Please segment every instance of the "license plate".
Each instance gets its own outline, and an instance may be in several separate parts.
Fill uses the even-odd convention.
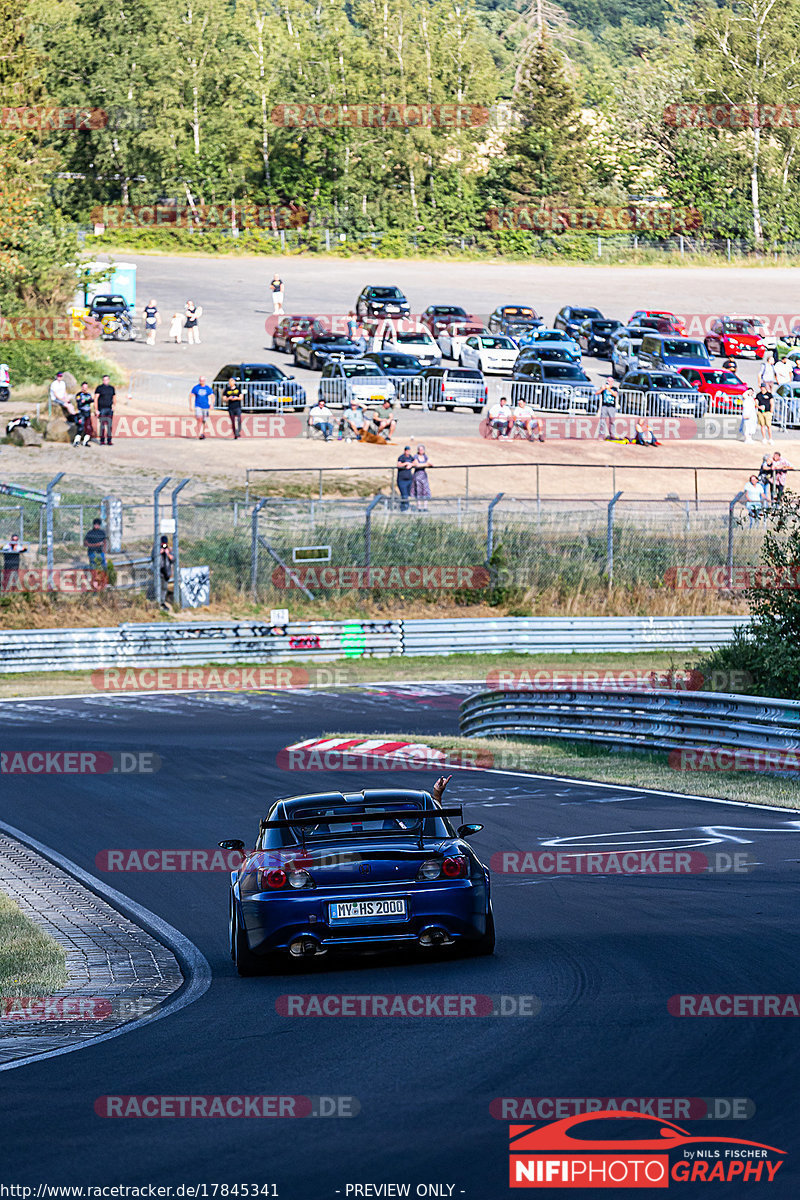
[[[373,395],[368,398],[372,401],[382,401],[386,398],[382,395]]]
[[[341,901],[329,904],[329,920],[330,924],[348,922],[377,921],[405,919],[407,914],[406,902],[405,898],[357,900],[351,901]]]
[[[293,397],[287,396],[282,396],[277,398],[279,403],[293,403]]]

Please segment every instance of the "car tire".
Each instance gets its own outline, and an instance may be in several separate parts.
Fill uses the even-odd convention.
[[[452,404],[446,404],[443,406],[446,412],[450,412],[454,411],[454,405]]]
[[[263,973],[265,966],[264,962],[250,950],[245,932],[239,916],[238,906],[231,895],[231,913],[229,925],[231,931],[232,955],[239,977],[253,977]]]
[[[483,405],[478,405],[480,406],[473,406],[473,412],[479,414],[483,411]]]
[[[469,950],[470,955],[475,956],[489,956],[495,954],[496,938],[495,925],[492,907],[490,903],[486,919],[486,929],[484,934],[475,942],[470,945]]]

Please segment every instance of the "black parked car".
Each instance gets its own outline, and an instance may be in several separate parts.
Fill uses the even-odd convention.
[[[361,358],[363,347],[350,339],[344,334],[330,332],[320,323],[315,321],[313,328],[300,339],[293,342],[293,351],[295,366],[304,365],[314,370],[321,370],[326,363],[336,358]]]
[[[609,358],[612,348],[611,335],[623,326],[621,321],[601,318],[589,318],[581,323],[578,333],[578,341],[583,350],[590,355],[603,358]]]
[[[520,336],[533,331],[543,326],[544,322],[532,307],[520,305],[502,305],[495,309],[490,316],[487,325],[489,332],[501,334],[512,337],[516,341]]]
[[[136,339],[136,332],[132,315],[124,296],[116,294],[97,294],[88,305],[88,318],[100,324],[101,337],[106,340],[131,341]]]
[[[691,386],[683,376],[675,371],[663,371],[634,369],[624,376],[620,386],[620,408],[622,412],[634,412],[640,415],[667,417],[680,414],[696,417],[704,416],[708,407],[708,397]]]
[[[581,307],[563,306],[553,321],[554,328],[561,329],[568,333],[577,339],[580,328],[583,322],[589,319],[603,319],[603,315],[598,308],[590,307]]]
[[[401,317],[410,315],[410,304],[400,289],[394,286],[367,286],[362,290],[356,302],[356,312],[359,317]]]
[[[245,394],[242,406],[243,411],[303,411],[307,399],[305,389],[277,365],[262,363],[235,363],[224,366],[215,376],[212,384],[215,395],[215,402],[219,404],[226,385],[232,376],[241,386]]]

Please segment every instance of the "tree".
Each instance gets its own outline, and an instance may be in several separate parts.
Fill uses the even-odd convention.
[[[566,61],[551,45],[544,34],[531,43],[518,68],[514,92],[514,103],[521,122],[508,138],[506,150],[510,165],[507,175],[509,198],[519,200],[557,196],[573,197],[581,193],[585,184],[585,150],[577,94],[567,75]]]

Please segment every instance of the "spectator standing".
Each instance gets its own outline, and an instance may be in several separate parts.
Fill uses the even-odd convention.
[[[3,561],[2,584],[2,590],[6,591],[12,576],[19,571],[21,555],[27,552],[28,546],[20,544],[18,534],[12,534],[7,543],[2,546]]]
[[[242,415],[242,403],[243,395],[241,387],[234,377],[230,377],[223,394],[223,400],[226,405],[231,423],[234,439],[238,439],[241,435]]]
[[[757,424],[761,431],[762,441],[772,443],[772,429],[773,399],[770,389],[762,386],[755,396],[757,412]]]
[[[723,365],[723,370],[728,370],[735,374],[737,370],[737,365],[735,359],[729,357],[724,360]]]
[[[192,300],[187,300],[185,308],[185,327],[187,331],[187,340],[188,344],[199,344],[200,340],[199,335],[199,327],[198,323],[202,313],[202,308],[196,306]]]
[[[487,414],[491,430],[496,437],[509,438],[513,425],[514,411],[508,404],[508,399],[504,396],[499,398],[499,402],[490,408]]]
[[[53,403],[63,408],[66,405],[68,398],[66,383],[63,376],[63,372],[58,371],[50,384],[49,391],[50,411],[52,412]]]
[[[199,424],[199,440],[204,440],[206,427],[209,418],[211,401],[214,395],[213,388],[206,383],[206,377],[200,376],[198,382],[191,390],[189,399],[194,411],[194,415]]]
[[[352,341],[356,340],[355,339],[358,326],[358,321],[355,312],[351,310],[349,313],[346,327],[347,337]]]
[[[793,469],[789,461],[784,458],[780,451],[775,451],[772,457],[771,468],[773,481],[772,494],[773,503],[777,503],[781,501],[785,488],[787,471]]]
[[[740,432],[742,432],[745,442],[752,442],[757,426],[757,408],[755,394],[752,388],[748,388],[742,399],[742,419],[740,425]]]
[[[159,569],[161,578],[164,584],[168,585],[173,576],[174,556],[170,548],[167,535],[161,535],[160,539],[159,556]]]
[[[776,387],[789,383],[792,379],[792,362],[786,358],[782,358],[774,365],[775,383]]]
[[[749,523],[751,527],[764,516],[767,506],[767,498],[766,491],[756,475],[752,474],[744,488],[745,496],[745,503],[750,519]]]
[[[322,433],[325,441],[328,442],[332,440],[333,431],[334,427],[333,422],[333,413],[322,401],[318,399],[315,405],[309,410],[308,419],[309,426],[319,429]]]
[[[800,382],[800,362],[796,358],[792,360],[792,381],[796,383],[796,382]]]
[[[89,565],[92,570],[106,570],[106,563],[105,554],[107,542],[107,535],[99,518],[94,518],[91,529],[85,534],[84,543],[87,550]]]
[[[421,444],[417,447],[413,462],[413,476],[411,493],[417,502],[417,511],[428,512],[428,502],[431,497],[431,491],[427,472],[431,465],[430,460],[426,453],[425,446]]]
[[[116,393],[108,375],[103,375],[101,384],[96,388],[94,395],[97,411],[99,428],[100,444],[112,445],[113,407]]]
[[[758,374],[758,384],[761,389],[765,384],[774,385],[776,381],[775,368],[775,355],[771,354],[766,354],[763,358]]]
[[[180,313],[175,312],[171,319],[168,336],[170,341],[176,344],[182,344],[183,319]]]
[[[597,438],[603,438],[607,440],[612,440],[616,437],[615,428],[615,421],[617,412],[618,392],[615,382],[607,379],[605,383],[595,390],[600,399],[600,418],[598,423]]]
[[[407,444],[397,461],[397,484],[401,499],[400,511],[408,511],[410,506],[409,501],[413,480],[413,465],[416,459],[410,452],[412,447]]]
[[[150,300],[149,304],[145,306],[143,311],[146,337],[146,344],[150,346],[155,345],[156,332],[157,328],[161,323],[161,318],[155,300]]]
[[[284,285],[282,280],[275,272],[270,285],[273,304],[273,315],[284,314]]]

